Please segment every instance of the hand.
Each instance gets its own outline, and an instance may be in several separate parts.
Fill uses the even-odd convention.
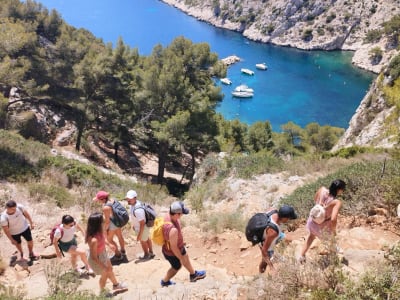
[[[141,236],[139,234],[137,237],[137,241],[141,241]]]
[[[33,223],[31,223],[30,226],[30,227],[32,231],[35,227]]]

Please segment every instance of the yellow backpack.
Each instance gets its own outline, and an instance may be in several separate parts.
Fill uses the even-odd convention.
[[[151,232],[151,240],[156,244],[161,246],[165,244],[166,242],[164,238],[163,231],[163,225],[166,224],[171,224],[173,223],[164,220],[164,217],[156,217],[156,218],[154,221],[154,225]]]

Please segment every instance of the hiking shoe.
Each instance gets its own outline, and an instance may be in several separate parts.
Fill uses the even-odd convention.
[[[29,259],[32,261],[36,261],[40,259],[40,256],[38,255],[36,255],[32,253],[32,254],[29,255]]]
[[[161,287],[167,287],[171,285],[175,285],[176,283],[170,280],[166,282],[165,282],[162,280],[160,281]]]
[[[113,285],[113,290],[125,290],[125,289],[127,290],[128,288],[126,284],[124,283],[119,283],[115,285]]]
[[[206,277],[206,271],[195,271],[195,273],[191,275],[190,276],[190,280],[191,282],[195,282],[200,279],[202,279]]]

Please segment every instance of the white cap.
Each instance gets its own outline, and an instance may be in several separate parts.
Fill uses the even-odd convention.
[[[137,195],[136,191],[132,190],[129,190],[127,193],[125,198],[128,199],[132,199],[137,197]]]

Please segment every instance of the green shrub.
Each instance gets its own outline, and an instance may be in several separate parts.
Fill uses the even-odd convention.
[[[44,202],[53,203],[59,207],[69,207],[74,204],[73,197],[69,193],[67,189],[61,186],[49,184],[32,183],[28,185],[28,189],[30,198],[31,199],[38,202]]]

